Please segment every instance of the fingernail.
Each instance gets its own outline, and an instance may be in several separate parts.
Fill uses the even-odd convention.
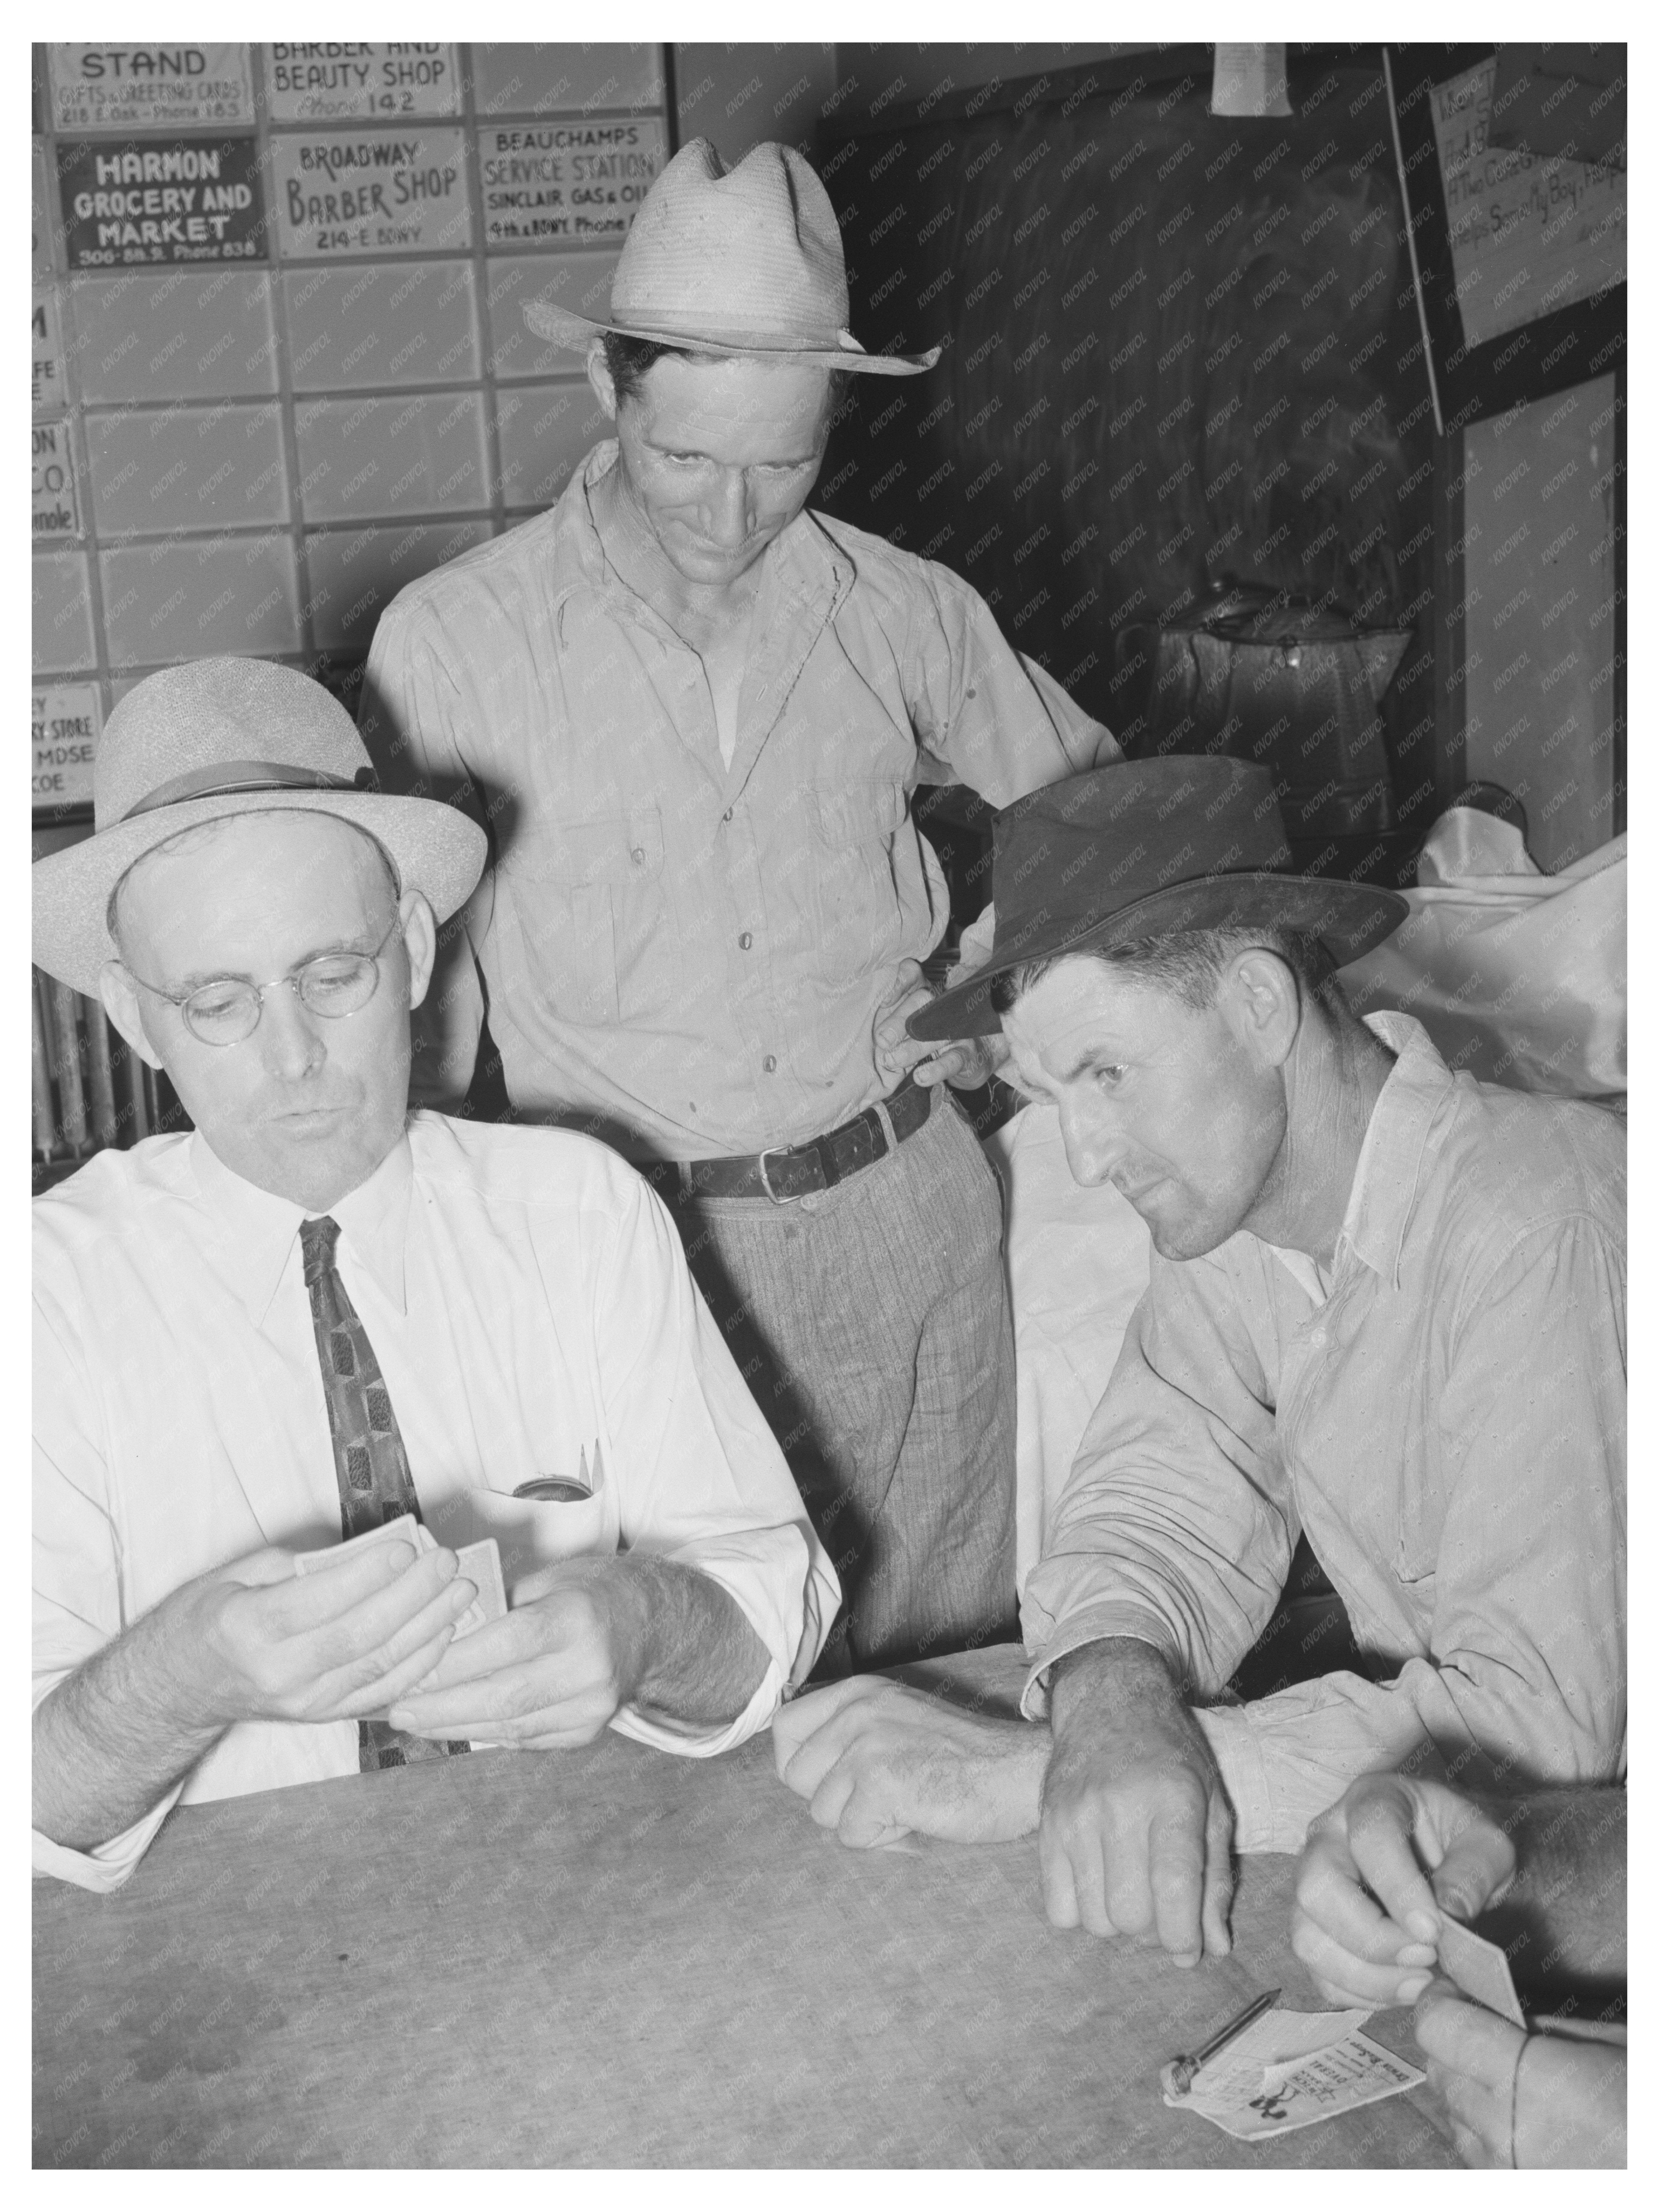
[[[1425,1943],[1401,1946],[1396,1954],[1396,1962],[1401,1968],[1432,1966],[1437,1954],[1433,1945]]]
[[[477,1594],[476,1585],[465,1577],[458,1576],[452,1587],[452,1599],[460,1600],[456,1607],[457,1612],[463,1612],[472,1603]]]
[[[1428,1986],[1432,1978],[1428,1972],[1421,1972],[1407,1977],[1399,1985],[1395,2000],[1401,2004],[1414,2003]]]
[[[1405,1923],[1411,1932],[1426,1943],[1432,1945],[1438,1940],[1438,1924],[1433,1916],[1419,1909],[1407,1914]]]
[[[387,1723],[393,1728],[402,1730],[407,1730],[410,1719],[408,1710],[400,1706],[396,1706],[387,1711]]]
[[[1171,1954],[1173,1962],[1176,1966],[1185,1969],[1194,1967],[1200,1961],[1201,1954],[1196,1951],[1188,1951]]]

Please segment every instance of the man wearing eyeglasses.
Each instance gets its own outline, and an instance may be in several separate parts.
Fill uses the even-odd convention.
[[[782,1459],[697,1295],[661,1202],[607,1148],[568,1133],[471,1127],[407,1109],[410,1012],[428,987],[438,924],[473,888],[485,841],[453,808],[379,793],[349,716],[308,678],[265,663],[218,659],[149,678],[117,707],[99,749],[94,836],[35,868],[34,958],[102,1003],[134,1052],[167,1073],[196,1128],[101,1155],[35,1206],[33,1861],[37,1869],[100,1890],[126,1880],[172,1804],[465,1752],[474,1740],[551,1749],[587,1742],[606,1726],[681,1753],[714,1753],[759,1728],[816,1656],[839,1593]],[[516,1585],[507,1616],[453,1639],[477,1593],[450,1547],[422,1529],[467,1502],[491,1525],[523,1530],[539,1567]],[[296,1557],[393,1527],[410,1533],[357,1547],[296,1574]]]

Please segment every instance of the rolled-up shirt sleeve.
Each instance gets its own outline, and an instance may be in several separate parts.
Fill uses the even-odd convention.
[[[1047,1711],[1047,1673],[1065,1654],[1104,1637],[1134,1637],[1165,1652],[1195,1692],[1218,1692],[1267,1624],[1282,1589],[1298,1529],[1275,1431],[1270,1389],[1220,1255],[1174,1264],[1153,1255],[1149,1286],[1131,1320],[1111,1381],[1085,1434],[1056,1510],[1054,1531],[1022,1596],[1022,1628],[1033,1665],[1021,1705],[1030,1717]]]
[[[957,778],[1000,808],[1032,791],[1095,767],[1115,763],[1122,756],[1109,731],[1079,707],[1058,681],[1008,643],[983,599],[954,572],[931,562],[924,566],[928,591],[916,595],[906,655],[912,718],[923,749]]]
[[[1433,1580],[1431,1647],[1384,1683],[1340,1671],[1246,1706],[1200,1716],[1234,1800],[1241,1850],[1299,1850],[1310,1822],[1360,1772],[1397,1765],[1426,1740],[1466,1784],[1484,1778],[1505,1789],[1611,1780],[1625,1771],[1626,1705],[1624,1258],[1600,1224],[1581,1218],[1527,1236],[1488,1271],[1474,1269],[1437,1407],[1439,1455],[1447,1473],[1448,1503],[1434,1559],[1403,1562]]]
[[[107,1462],[98,1432],[97,1396],[64,1314],[46,1288],[37,1292],[33,1320],[32,1712],[57,1686],[118,1635],[122,1626],[118,1539],[107,1502]],[[70,1848],[32,1828],[32,1871],[106,1894],[130,1878],[184,1785],[181,1778],[131,1826],[87,1852]]]
[[[616,1223],[598,1276],[594,1324],[607,1416],[617,1444],[622,1543],[628,1550],[692,1567],[726,1592],[767,1652],[769,1664],[744,1710],[726,1726],[704,1729],[624,1709],[611,1723],[618,1732],[682,1755],[710,1756],[741,1741],[768,1723],[787,1689],[799,1686],[818,1654],[840,1601],[839,1582],[808,1518],[786,1462],[692,1280],[673,1226],[660,1201],[640,1177],[628,1176],[633,1194]]]

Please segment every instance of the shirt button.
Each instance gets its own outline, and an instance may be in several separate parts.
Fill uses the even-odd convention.
[[[777,1065],[776,1055],[768,1054],[763,1061],[763,1070],[769,1074],[775,1072]]]
[[[637,866],[643,866],[646,857],[644,848],[637,846],[632,848],[630,856],[634,865]]]
[[[745,951],[750,950],[752,944],[752,934],[746,931],[739,935],[738,941],[739,948]]]
[[[722,823],[730,823],[732,818],[732,810],[728,809],[724,811],[721,817]]]

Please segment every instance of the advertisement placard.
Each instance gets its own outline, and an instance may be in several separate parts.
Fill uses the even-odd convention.
[[[54,44],[49,47],[53,116],[58,131],[79,132],[252,122],[255,119],[249,48],[244,44],[184,44],[127,46]]]
[[[390,255],[470,250],[474,233],[461,129],[416,127],[399,131],[360,131],[283,135],[273,143],[273,185],[280,257],[289,260],[309,260],[354,254]]]
[[[32,170],[32,274],[37,282],[52,275],[53,266],[52,236],[53,212],[45,146],[38,140],[33,143]]]
[[[32,378],[33,413],[37,416],[58,413],[67,404],[58,299],[53,289],[35,289],[32,302],[33,374]]]
[[[76,538],[80,533],[69,423],[64,419],[32,423],[32,535],[35,543]]]
[[[188,137],[121,145],[96,141],[64,141],[59,145],[59,184],[69,267],[74,270],[110,269],[142,264],[261,260],[266,257],[264,213],[257,143],[251,137]]]
[[[95,684],[73,683],[32,688],[32,805],[37,810],[91,803],[96,744],[102,731],[100,689]]]
[[[486,246],[491,249],[622,239],[667,157],[665,125],[659,118],[627,121],[571,121],[481,125],[478,134]]]
[[[269,117],[275,123],[308,123],[329,120],[393,120],[403,117],[452,115],[460,112],[460,81],[453,45],[435,42],[310,42],[267,45],[264,49],[266,98]]]

